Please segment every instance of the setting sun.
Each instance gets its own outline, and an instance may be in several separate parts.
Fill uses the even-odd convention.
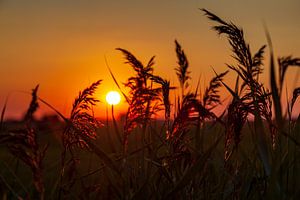
[[[108,92],[106,96],[106,100],[108,104],[113,105],[119,104],[119,103],[121,99],[120,94],[116,91],[111,91],[109,92]]]

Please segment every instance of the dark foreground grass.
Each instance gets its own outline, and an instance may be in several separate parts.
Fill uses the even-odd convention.
[[[216,72],[206,88],[202,88],[203,94],[199,93],[201,85],[193,89],[189,84],[191,80],[187,56],[179,42],[175,40],[175,49],[178,65],[175,70],[179,81],[179,87],[172,86],[169,81],[154,73],[154,56],[145,66],[132,53],[124,49],[118,48],[135,73],[123,85],[130,91],[126,95],[110,69],[111,75],[128,103],[128,111],[121,120],[102,123],[93,116],[93,108],[97,102],[93,94],[100,85],[100,80],[80,92],[74,101],[70,116],[64,116],[44,100],[38,97],[38,86],[32,90],[32,100],[23,120],[17,123],[3,122],[6,109],[6,104],[2,109],[0,125],[1,130],[0,139],[0,198],[5,199],[297,199],[300,195],[300,153],[299,149],[300,117],[292,119],[292,115],[300,89],[295,87],[291,100],[285,105],[281,100],[284,77],[289,67],[300,66],[300,59],[289,56],[281,57],[275,62],[270,36],[266,31],[268,45],[270,52],[270,88],[266,88],[259,78],[265,67],[263,61],[266,48],[264,44],[256,53],[252,52],[249,44],[245,41],[243,30],[234,24],[225,21],[203,8],[204,15],[215,24],[213,28],[217,33],[226,37],[232,50],[232,55],[236,62],[227,65],[228,71]],[[49,118],[39,122],[34,119],[34,114],[40,103],[44,103],[56,112],[61,119]],[[232,97],[222,116],[215,115],[214,109],[221,104],[222,99],[219,94],[220,87],[225,87]],[[226,82],[227,72],[235,73],[237,77],[235,86],[231,89]],[[179,90],[180,95],[172,102],[169,95],[175,90]],[[162,112],[165,120],[156,120],[155,115]],[[285,115],[283,107],[288,107]]]

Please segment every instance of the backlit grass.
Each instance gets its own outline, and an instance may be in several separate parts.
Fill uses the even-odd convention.
[[[201,12],[212,22],[214,31],[227,38],[235,62],[227,64],[227,69],[221,72],[215,71],[215,75],[200,94],[201,84],[192,89],[188,58],[179,42],[175,40],[175,52],[177,60],[176,74],[178,78],[178,86],[171,85],[170,81],[155,73],[155,60],[153,56],[145,65],[129,51],[121,48],[116,48],[124,57],[126,65],[132,68],[132,75],[122,86],[110,70],[111,75],[128,104],[127,113],[121,118],[106,122],[99,121],[93,114],[93,107],[98,105],[94,93],[101,84],[101,79],[80,92],[75,99],[69,116],[64,116],[48,102],[38,97],[38,86],[32,90],[32,100],[22,121],[15,124],[3,121],[7,105],[4,105],[1,116],[0,152],[0,194],[3,199],[185,199],[295,199],[300,196],[300,153],[299,149],[300,117],[293,119],[291,113],[298,113],[295,109],[300,89],[295,87],[291,101],[285,102],[281,101],[285,77],[289,67],[300,67],[300,59],[289,56],[280,57],[276,60],[273,52],[271,38],[266,30],[267,45],[262,45],[258,51],[253,52],[250,45],[244,38],[243,30],[231,22],[227,22],[203,8]],[[36,121],[33,116],[40,104],[45,104],[55,111],[61,121]],[[228,106],[220,105],[223,99],[219,93],[221,87],[225,88],[231,96]],[[260,77],[266,67],[270,69],[270,88],[260,81]],[[226,80],[227,72],[236,74],[235,87],[229,87]],[[270,67],[264,64],[266,50],[270,50]],[[213,112],[215,107],[223,107],[225,111],[220,116]],[[173,101],[169,98],[177,89],[179,94]],[[156,119],[159,112],[163,120]],[[124,88],[129,89],[128,93],[123,92]],[[286,113],[282,110],[288,108]]]

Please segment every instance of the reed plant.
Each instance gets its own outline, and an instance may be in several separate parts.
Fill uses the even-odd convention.
[[[175,39],[175,57],[177,61],[175,72],[178,78],[178,84],[172,85],[169,80],[155,73],[155,57],[151,57],[148,63],[144,64],[128,50],[117,48],[133,71],[133,75],[121,86],[110,67],[109,71],[128,104],[128,108],[124,121],[113,118],[113,123],[102,124],[94,115],[93,108],[99,102],[95,97],[95,91],[101,85],[101,80],[95,82],[85,89],[75,98],[70,115],[66,117],[50,104],[37,95],[38,86],[31,91],[32,100],[21,123],[12,127],[5,122],[6,102],[1,112],[0,131],[0,143],[4,153],[4,146],[8,153],[2,154],[0,164],[4,166],[0,172],[0,194],[3,199],[161,199],[295,199],[300,196],[299,187],[300,171],[300,115],[296,109],[300,91],[299,87],[294,88],[286,103],[283,102],[284,81],[289,67],[300,67],[300,58],[289,56],[279,57],[275,61],[270,33],[266,30],[267,45],[262,45],[255,53],[245,39],[243,29],[231,22],[224,20],[206,9],[200,10],[213,24],[213,30],[227,38],[234,60],[232,64],[226,64],[223,72],[214,71],[215,75],[210,81],[207,87],[202,87],[200,81],[195,89],[191,84],[191,72],[188,58],[181,44]],[[45,142],[44,132],[39,129],[34,115],[40,102],[54,110],[61,119],[61,127],[58,131],[59,141]],[[259,79],[265,68],[269,68],[270,89]],[[228,106],[224,105],[220,91],[223,86],[230,95]],[[227,73],[234,73],[236,77],[235,85],[231,86],[226,80]],[[32,173],[30,185],[20,174],[26,170]],[[266,66],[264,62],[267,46],[270,52],[270,64]],[[220,116],[214,112],[217,107],[226,110]],[[175,96],[175,101],[170,100],[171,95]],[[13,171],[8,165],[15,166]],[[180,90],[177,96],[175,90]],[[203,92],[199,94],[200,87]],[[160,114],[162,119],[157,119]]]

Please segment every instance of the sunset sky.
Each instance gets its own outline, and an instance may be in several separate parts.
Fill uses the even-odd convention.
[[[114,49],[120,47],[128,50],[145,63],[151,56],[156,55],[156,62],[154,73],[171,80],[172,85],[178,85],[174,70],[176,66],[176,58],[174,40],[178,40],[186,52],[191,68],[192,84],[196,84],[200,76],[203,89],[213,75],[212,67],[219,72],[226,70],[225,63],[234,63],[231,57],[230,47],[224,37],[219,37],[211,28],[212,24],[198,8],[206,8],[222,18],[233,22],[243,27],[247,41],[250,43],[253,52],[260,48],[266,41],[263,25],[265,22],[271,34],[276,55],[286,56],[291,54],[300,57],[300,0],[253,0],[249,1],[233,0],[220,1],[212,0],[87,0],[34,0],[0,0],[0,102],[1,110],[8,95],[6,118],[20,117],[25,111],[30,100],[30,96],[19,91],[29,91],[40,83],[39,96],[63,113],[67,115],[78,92],[96,80],[103,79],[97,94],[101,102],[96,109],[96,115],[100,116],[106,105],[104,96],[108,91],[117,89],[106,67],[105,58],[120,83],[125,82],[132,72],[131,68],[125,64],[122,54]],[[298,69],[291,69],[287,72],[288,87],[294,86],[294,81]],[[225,81],[230,85],[235,76],[232,71]],[[125,108],[124,100],[116,109],[121,109]],[[40,114],[50,111],[44,105]],[[268,84],[267,72],[262,79]],[[223,98],[227,97],[229,93],[224,93]],[[300,80],[296,84],[300,87]]]

